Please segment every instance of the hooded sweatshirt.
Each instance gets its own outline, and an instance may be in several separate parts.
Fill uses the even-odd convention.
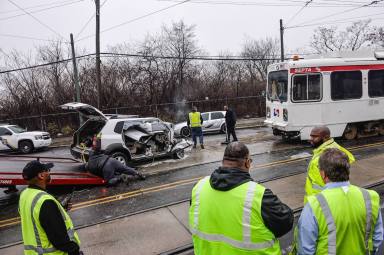
[[[281,202],[277,196],[273,194],[271,190],[266,188],[262,199],[261,214],[265,225],[276,237],[280,237],[289,232],[292,228],[294,219],[292,210],[288,206]],[[240,185],[253,180],[248,172],[243,171],[239,169],[233,168],[226,168],[220,167],[214,171],[211,175],[210,182],[211,188],[222,191],[227,191],[235,188]]]

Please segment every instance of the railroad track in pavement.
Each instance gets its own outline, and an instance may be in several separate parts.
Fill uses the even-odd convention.
[[[176,181],[151,187],[130,191],[100,198],[94,199],[87,201],[75,203],[73,204],[72,211],[78,210],[89,207],[133,198],[146,194],[149,194],[162,191],[171,189],[179,186],[190,185],[195,183],[204,176],[200,176],[198,177]],[[249,170],[252,172],[256,170],[261,169],[285,165],[295,163],[306,160],[311,157],[309,156],[280,160],[268,163],[256,165]],[[254,180],[260,183],[264,183],[281,179],[287,178],[293,176],[302,174],[306,172],[306,169],[290,173],[278,175],[269,178],[259,179]],[[17,217],[1,220],[0,221],[0,229],[6,227],[19,224],[21,218]],[[355,151],[384,145],[384,141],[374,143],[356,146],[348,147],[349,151]],[[122,217],[132,215],[131,214],[127,215],[122,215]],[[176,204],[181,202],[177,200]],[[112,220],[117,218],[115,216]],[[169,205],[164,205],[165,207]],[[132,214],[137,214],[136,212]],[[99,222],[94,224],[101,223]]]

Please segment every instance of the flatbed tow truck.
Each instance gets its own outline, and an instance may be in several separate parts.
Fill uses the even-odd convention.
[[[64,171],[51,171],[51,181],[49,186],[66,186],[89,185],[101,185],[105,184],[105,180],[100,177],[87,172],[73,171],[68,172]],[[13,187],[14,189],[16,185],[27,185],[27,182],[23,179],[22,174],[22,169],[14,171],[0,171],[0,188],[8,188]],[[13,161],[21,161],[38,160],[43,159],[53,163],[57,161],[61,163],[82,163],[78,161],[71,158],[47,157],[34,157],[32,156],[18,155],[0,154],[0,158],[11,157]]]

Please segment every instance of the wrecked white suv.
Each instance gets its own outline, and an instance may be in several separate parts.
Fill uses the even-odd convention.
[[[75,158],[88,160],[89,151],[92,150],[92,140],[95,135],[99,134],[101,143],[100,147],[103,152],[115,158],[124,164],[136,163],[140,161],[146,161],[158,158],[171,156],[179,159],[184,157],[184,149],[191,145],[183,139],[175,139],[174,134],[173,125],[154,117],[146,118],[140,118],[133,116],[106,115],[94,107],[86,104],[73,102],[59,106],[63,109],[68,110],[75,110],[88,119],[73,135],[73,141],[71,145],[71,153]]]

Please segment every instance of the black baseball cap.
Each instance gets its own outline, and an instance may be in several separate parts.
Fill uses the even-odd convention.
[[[22,175],[25,180],[29,180],[35,177],[41,172],[47,171],[51,169],[54,165],[55,164],[51,163],[44,164],[37,160],[32,160],[34,161],[31,161],[24,167]]]

